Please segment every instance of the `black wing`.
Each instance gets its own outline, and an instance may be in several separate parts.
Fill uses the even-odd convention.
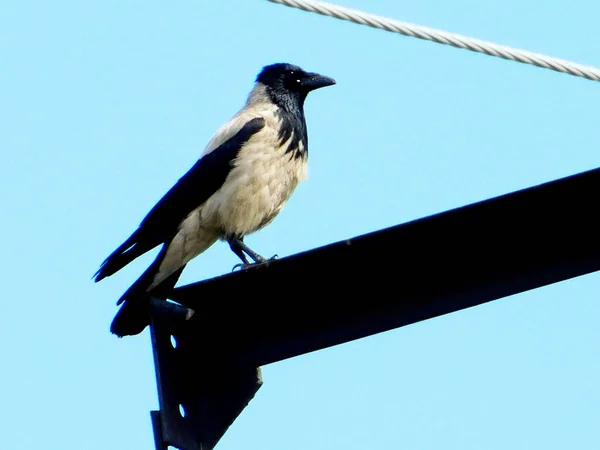
[[[265,123],[264,119],[259,117],[250,120],[233,136],[218,147],[198,160],[194,165],[158,202],[145,217],[136,231],[104,261],[94,276],[96,282],[113,274],[135,259],[162,243],[166,242],[174,236],[180,223],[186,218],[188,214],[203,203],[222,186],[232,167],[231,163],[237,156],[240,149],[250,138],[264,127]]]

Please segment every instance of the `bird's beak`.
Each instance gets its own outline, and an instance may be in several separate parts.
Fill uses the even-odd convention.
[[[315,73],[308,73],[308,77],[304,78],[301,82],[302,86],[308,89],[309,91],[336,84],[336,81],[332,78]]]

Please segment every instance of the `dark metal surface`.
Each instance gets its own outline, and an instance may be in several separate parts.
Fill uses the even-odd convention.
[[[200,360],[236,367],[256,367],[342,343],[595,271],[600,270],[600,215],[597,211],[600,188],[600,168],[541,185],[277,260],[265,266],[252,268],[175,289],[169,297],[197,311],[189,322],[187,341]]]
[[[236,370],[223,369],[200,357],[202,347],[214,345],[210,340],[202,343],[200,349],[195,347],[195,340],[189,339],[188,334],[190,330],[189,311],[185,308],[157,299],[152,299],[151,334],[157,380],[160,412],[152,412],[156,448],[162,450],[171,445],[183,450],[209,450],[213,448],[231,424],[253,397],[262,384],[260,369],[250,367]]]
[[[187,308],[154,298],[151,330],[159,391],[160,415],[153,415],[157,445],[171,445],[184,450],[211,449],[261,386],[260,366],[491,301],[503,297],[600,270],[600,216],[597,212],[597,195],[600,191],[600,169],[587,172],[277,260],[270,263],[175,289],[170,298],[196,311],[191,317]],[[180,403],[185,407],[185,418],[179,412]],[[177,348],[171,345],[172,334],[177,340]]]
[[[155,445],[155,450],[168,450],[168,444],[164,440],[162,433],[161,415],[159,411],[151,411],[151,418],[153,430]]]

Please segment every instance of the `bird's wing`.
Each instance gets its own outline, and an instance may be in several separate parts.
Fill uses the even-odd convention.
[[[172,238],[181,222],[192,211],[203,203],[222,186],[239,151],[248,140],[265,126],[264,118],[256,115],[252,116],[242,114],[237,116],[220,128],[204,150],[203,155],[186,174],[179,179],[176,183],[157,203],[144,218],[136,231],[104,261],[94,277],[96,282],[113,274],[138,257],[160,244]]]
[[[142,221],[140,226],[148,233],[159,235],[161,242],[169,238],[183,219],[192,211],[203,203],[221,187],[232,167],[231,163],[236,157],[240,149],[250,138],[264,127],[265,122],[262,117],[256,117],[247,121],[241,125],[237,123],[230,124],[223,128],[224,132],[216,133],[220,140],[219,145],[212,149],[210,142],[202,156],[186,174],[163,196]]]

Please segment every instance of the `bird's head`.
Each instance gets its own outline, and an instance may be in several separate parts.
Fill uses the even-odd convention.
[[[309,92],[324,87],[333,85],[336,83],[334,79],[317,73],[307,72],[298,66],[287,63],[277,63],[271,65],[265,66],[257,76],[256,81],[265,86],[266,90],[272,101],[282,106],[302,106],[305,99]]]

